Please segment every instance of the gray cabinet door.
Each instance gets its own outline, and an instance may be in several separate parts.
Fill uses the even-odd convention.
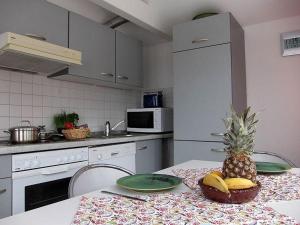
[[[69,28],[69,46],[70,48],[78,50],[82,52],[82,66],[71,66],[69,70],[69,74],[79,75],[85,77],[103,80],[106,81],[115,82],[115,31],[109,28],[74,13],[70,13]]]
[[[226,115],[226,113],[229,109],[232,102],[231,91],[231,65],[230,44],[225,44],[181,52],[173,53],[174,58],[174,75],[175,79],[174,92],[174,140],[189,140],[212,141],[219,139],[210,135],[211,133],[224,131],[224,126],[222,120]]]
[[[217,161],[221,162],[225,160],[226,154],[223,152],[217,152],[214,150],[221,150],[225,147],[222,143],[212,142],[206,142],[186,141],[175,141],[174,144],[174,163],[175,165],[181,163],[191,160],[200,160],[213,161]]]
[[[57,44],[63,46],[68,47],[68,11],[53,4],[49,3],[44,0],[1,0],[0,7],[0,33],[7,32],[12,32],[20,34],[33,34],[45,37],[49,42]]]
[[[151,140],[136,142],[136,169],[136,173],[152,173],[158,171],[162,169],[162,140],[160,139],[154,139],[156,140]]]
[[[11,177],[12,172],[11,163],[12,162],[11,155],[0,155],[0,178],[4,178]]]
[[[134,39],[123,34],[117,31],[116,34],[116,82],[119,83],[128,85],[142,87],[142,45],[141,41]]]
[[[11,191],[12,187],[11,182],[11,178],[7,178],[5,179],[0,179],[0,219],[6,217],[11,216],[11,210],[12,206],[11,204],[12,200]]]
[[[230,43],[230,17],[231,17],[230,13],[223,13],[225,14],[220,14],[188,22],[174,26],[173,33],[173,48],[174,52],[197,48],[214,45],[226,43]]]

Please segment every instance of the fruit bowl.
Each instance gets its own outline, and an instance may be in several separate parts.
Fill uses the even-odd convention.
[[[260,182],[257,182],[257,186],[245,189],[241,189],[229,190],[231,194],[228,194],[224,192],[222,192],[215,188],[207,185],[203,184],[203,179],[204,178],[200,179],[198,183],[201,188],[203,193],[205,197],[211,200],[222,203],[237,204],[245,203],[250,201],[254,199],[257,195],[261,187],[261,186]]]
[[[62,130],[62,132],[67,140],[77,140],[84,139],[88,136],[90,132],[89,128],[76,128],[72,129],[66,129]]]

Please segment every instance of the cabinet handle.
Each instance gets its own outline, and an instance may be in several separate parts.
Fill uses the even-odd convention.
[[[123,76],[119,75],[116,77],[119,79],[127,80],[130,79],[126,76]]]
[[[143,147],[136,149],[139,151],[145,150],[149,147],[146,146],[143,146]]]
[[[34,34],[33,34],[27,33],[29,34],[25,34],[25,36],[39,40],[44,41],[48,40],[46,38],[46,37]]]
[[[116,153],[111,153],[111,156],[115,156],[119,154],[118,152],[114,152]]]
[[[2,189],[1,191],[0,189],[0,194],[2,194],[6,192],[7,190],[6,189]]]
[[[223,137],[224,135],[224,133],[211,133],[211,136]]]
[[[101,75],[104,76],[110,77],[114,77],[114,75],[110,73],[108,73],[102,72]]]
[[[200,43],[207,41],[209,40],[206,38],[198,38],[200,39],[196,39],[192,41],[193,44]]]
[[[220,152],[218,153],[222,152],[226,152],[225,151],[224,149],[218,149],[212,148],[211,151],[216,152]]]

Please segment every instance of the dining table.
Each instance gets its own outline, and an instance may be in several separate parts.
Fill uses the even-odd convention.
[[[0,225],[67,225],[74,224],[74,216],[79,215],[77,212],[83,198],[99,198],[112,197],[112,196],[101,192],[101,189],[81,196],[75,197],[49,205],[22,213],[11,216],[0,220]],[[300,224],[300,198],[296,199],[278,200],[264,202],[264,207],[267,207],[277,213],[293,218],[296,222]],[[222,163],[220,162],[192,160],[155,172],[160,174],[177,175],[176,171],[194,170],[222,168]],[[143,193],[126,190],[120,187],[117,184],[106,188],[102,190],[133,196],[138,196],[142,198],[154,193],[144,193]],[[166,191],[155,193],[155,195],[168,195],[184,193],[192,193],[196,191],[185,183],[181,183],[180,185],[173,189]],[[300,168],[292,168],[290,172],[300,177]],[[298,190],[300,190],[300,183],[298,183],[293,185],[299,186]],[[205,222],[203,223],[199,222],[198,224],[214,224]],[[252,204],[255,208],[256,203]],[[269,187],[271,191],[273,187]],[[244,224],[248,224],[246,220]],[[208,207],[206,210],[210,210]]]

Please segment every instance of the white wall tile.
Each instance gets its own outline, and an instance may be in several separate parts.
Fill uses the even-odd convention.
[[[117,122],[125,118],[125,111],[127,106],[130,105],[134,108],[141,102],[136,99],[140,99],[140,93],[137,91],[121,90],[105,87],[99,87],[62,81],[52,80],[45,77],[14,72],[0,71],[0,117],[7,119],[3,126],[0,125],[0,131],[9,124],[9,128],[17,125],[21,119],[28,119],[35,125],[39,125],[43,124],[47,126],[47,129],[54,129],[53,124],[53,115],[63,111],[70,112],[77,112],[80,117],[80,123],[87,123],[92,131],[100,131],[104,129],[104,124],[106,120],[112,120],[111,123]]]
[[[32,94],[33,92],[33,87],[32,83],[23,83],[23,81],[21,87],[22,85],[22,94]]]
[[[10,82],[10,92],[13,93],[21,93],[22,89],[21,83],[19,82]]]
[[[10,117],[20,117],[22,116],[21,111],[22,113],[21,109],[21,106],[14,105],[10,105]]]
[[[42,95],[43,93],[43,86],[39,84],[33,84],[33,88],[32,93],[35,95]]]
[[[9,104],[9,93],[1,93],[0,96],[0,104]]]
[[[32,106],[33,104],[33,95],[27,95],[23,94],[22,97],[22,106]]]
[[[11,82],[7,81],[0,80],[0,92],[9,92],[10,88],[10,83]]]
[[[10,79],[11,81],[16,82],[21,82],[22,80],[22,74],[17,72],[11,72]],[[3,73],[2,69],[0,72],[1,73]]]
[[[10,96],[10,105],[21,105],[22,103],[22,96],[21,94],[11,93]]]
[[[39,96],[33,95],[33,106],[43,106],[43,96]]]
[[[23,75],[22,73],[22,83],[33,83],[33,75],[24,73]]]
[[[2,72],[1,70],[0,76],[0,80],[10,81],[11,75],[9,71],[7,71],[3,70]]]
[[[41,85],[42,83],[42,79],[43,77],[38,75],[34,75],[36,76],[33,76],[33,84],[37,84]]]
[[[23,104],[21,108],[22,112],[22,119],[26,117],[32,117],[32,108],[34,107],[30,106],[23,106]]]
[[[39,118],[37,117],[43,117],[43,107],[33,107],[33,117]]]
[[[20,125],[21,117],[12,117],[12,115],[9,119],[9,127],[14,127]]]
[[[0,105],[0,116],[9,116],[9,105]]]
[[[9,117],[0,117],[0,128],[1,130],[5,130],[9,129]]]

